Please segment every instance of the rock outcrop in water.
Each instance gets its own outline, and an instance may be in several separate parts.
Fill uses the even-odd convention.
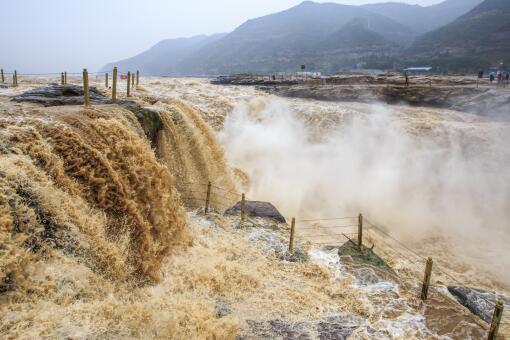
[[[220,77],[212,80],[211,84],[254,86],[258,89],[268,93],[284,97],[310,99],[337,102],[349,102],[403,104],[428,107],[445,108],[485,115],[494,114],[507,115],[510,104],[510,93],[507,89],[489,85],[488,81],[482,79],[478,87],[476,78],[468,77],[414,76],[410,77],[411,86],[406,87],[404,78],[396,73],[375,75],[336,75],[325,79],[291,80],[277,76],[273,79],[250,74],[244,74]]]
[[[75,105],[83,105],[84,101],[83,97],[84,93],[83,86],[70,84],[62,85],[53,84],[46,87],[39,87],[28,91],[15,97],[13,101],[20,102],[30,102],[40,104],[47,107],[50,106]],[[89,87],[90,104],[112,104],[114,101],[108,98],[101,92],[94,87]]]
[[[277,209],[272,204],[268,202],[252,201],[246,201],[245,204],[246,214],[251,217],[258,217],[269,218],[281,223],[286,223],[285,219]],[[240,215],[241,206],[241,202],[237,202],[235,205],[225,211],[225,215]]]
[[[505,309],[510,309],[510,299],[506,297],[496,294],[497,293],[474,288],[457,286],[449,286],[448,291],[458,299],[460,303],[469,309],[473,313],[478,316],[487,323],[491,323],[495,306],[497,300],[503,300],[505,303]]]
[[[40,104],[46,107],[56,106],[77,105],[83,105],[84,101],[83,97],[84,93],[82,86],[70,84],[62,85],[52,84],[46,87],[39,87],[23,93],[13,98],[14,101],[19,103],[26,102]],[[157,133],[164,127],[158,111],[143,106],[132,100],[113,100],[107,97],[95,87],[89,87],[90,98],[90,102],[95,105],[102,104],[117,104],[134,113],[141,126],[144,131],[147,138],[154,147],[155,145]]]

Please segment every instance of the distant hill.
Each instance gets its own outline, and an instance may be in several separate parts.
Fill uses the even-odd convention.
[[[285,11],[248,21],[225,37],[203,48],[193,57],[181,63],[181,68],[192,74],[222,74],[240,72],[250,72],[295,71],[298,65],[305,64],[312,69],[320,69],[325,72],[330,72],[335,68],[348,66],[360,60],[357,55],[352,59],[350,46],[345,39],[341,53],[331,53],[338,44],[334,42],[334,36],[342,36],[341,29],[349,29],[348,23],[358,20],[366,25],[363,30],[374,33],[383,40],[375,52],[371,46],[364,44],[372,53],[383,54],[389,52],[388,48],[396,44],[404,45],[413,40],[415,35],[411,30],[392,20],[359,7],[326,3],[320,4],[308,1]],[[367,51],[360,50],[361,43],[353,48],[362,57]],[[333,42],[331,46],[325,43],[327,41]],[[385,42],[393,42],[390,46]]]
[[[447,0],[438,4],[424,7],[419,5],[412,5],[404,3],[392,2],[363,5],[362,7],[396,21],[408,27],[418,34],[423,34],[441,27],[450,23],[459,17],[465,14],[484,0]]]
[[[108,64],[103,67],[103,71],[110,70],[115,66],[119,67],[119,71],[140,70],[146,75],[163,75],[180,73],[176,65],[180,62],[187,59],[195,52],[206,45],[214,42],[226,36],[226,34],[216,34],[210,36],[202,35],[189,38],[167,39],[158,43],[148,50],[137,55],[131,58]]]
[[[489,66],[504,61],[510,62],[510,0],[486,0],[466,14],[457,19],[452,23],[420,37],[409,49],[407,59],[412,60],[427,60],[427,64],[430,64],[438,68],[461,71],[471,71],[481,69],[485,69]]]
[[[351,65],[361,63],[373,68],[387,68],[394,64],[399,52],[411,45],[421,33],[450,22],[479,4],[482,0],[447,0],[440,4],[426,7],[391,2],[382,4],[358,6],[341,5],[334,3],[316,3],[309,0],[287,10],[247,21],[229,34],[162,41],[149,50],[134,57],[115,63],[122,69],[140,69],[144,74],[159,75],[213,75],[246,72],[263,72],[296,71],[301,64],[306,64],[308,70],[317,70],[326,73],[334,73]],[[112,63],[104,68],[111,68]]]

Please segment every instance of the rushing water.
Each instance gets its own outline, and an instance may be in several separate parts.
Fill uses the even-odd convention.
[[[204,80],[150,78],[135,92],[138,100],[160,112],[164,126],[152,151],[132,113],[108,105],[87,110],[77,107],[41,108],[27,104],[13,104],[0,95],[0,198],[1,276],[8,291],[0,293],[0,335],[6,338],[118,338],[233,339],[239,334],[249,336],[255,322],[282,320],[314,333],[317,323],[341,317],[356,327],[353,338],[478,338],[482,334],[471,315],[445,296],[444,287],[450,277],[434,272],[435,289],[427,309],[417,299],[423,265],[382,234],[366,230],[366,240],[395,269],[398,277],[375,268],[359,266],[337,256],[336,249],[308,243],[315,230],[297,231],[297,245],[311,257],[307,263],[284,262],[268,248],[286,249],[287,231],[239,229],[237,220],[216,215],[206,218],[189,209],[200,205],[203,194],[188,184],[211,180],[235,194],[244,190],[250,198],[271,201],[287,216],[295,216],[299,219],[365,215],[422,256],[433,256],[438,266],[447,270],[463,283],[504,292],[509,282],[507,267],[509,175],[509,127],[506,121],[446,110],[277,98],[248,87],[211,86]],[[0,94],[9,95],[40,84],[22,83],[20,88]],[[253,234],[271,233],[271,245]],[[335,244],[346,240],[333,236],[320,239]],[[445,314],[451,322],[444,324]]]

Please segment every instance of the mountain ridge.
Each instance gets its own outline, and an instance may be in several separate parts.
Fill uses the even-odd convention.
[[[307,64],[311,70],[315,69],[327,73],[332,73],[355,64],[372,64],[379,67],[395,63],[391,59],[414,42],[420,34],[438,23],[424,24],[431,16],[437,16],[437,12],[445,11],[451,22],[472,5],[478,4],[483,0],[447,0],[439,4],[425,7],[392,2],[373,5],[356,6],[306,1],[283,11],[248,20],[238,27],[232,32],[199,39],[195,37],[187,44],[177,39],[171,40],[175,43],[166,52],[158,45],[134,57],[123,60],[119,63],[130,69],[140,69],[143,73],[151,75],[213,75],[243,72],[268,72],[295,71],[300,64]],[[357,21],[357,32],[347,24]],[[406,25],[409,21],[414,22],[413,27]]]
[[[510,46],[507,41],[510,36],[510,0],[486,0],[485,1],[450,24],[422,36],[409,48],[408,58],[418,60],[428,59],[434,65],[446,65],[450,70],[463,71],[472,70],[476,68],[486,68],[503,60],[510,60]]]

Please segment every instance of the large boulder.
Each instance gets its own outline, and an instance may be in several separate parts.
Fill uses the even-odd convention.
[[[496,300],[503,300],[505,303],[505,309],[510,309],[510,299],[497,293],[474,288],[459,286],[449,286],[448,291],[458,299],[460,303],[469,309],[473,313],[488,323],[491,323],[492,318],[496,302]]]
[[[272,204],[268,202],[254,201],[245,201],[245,210],[247,215],[251,217],[256,217],[269,218],[281,223],[286,223],[285,218],[281,214]],[[224,215],[235,215],[239,216],[241,208],[241,202],[238,202],[233,206],[225,211]]]
[[[45,87],[39,87],[25,92],[15,97],[13,101],[20,102],[28,102],[37,103],[47,107],[51,106],[74,105],[81,105],[85,102],[83,98],[84,92],[82,86],[70,84],[62,85],[52,84]],[[89,87],[89,95],[91,104],[109,104],[114,102],[94,87]]]

